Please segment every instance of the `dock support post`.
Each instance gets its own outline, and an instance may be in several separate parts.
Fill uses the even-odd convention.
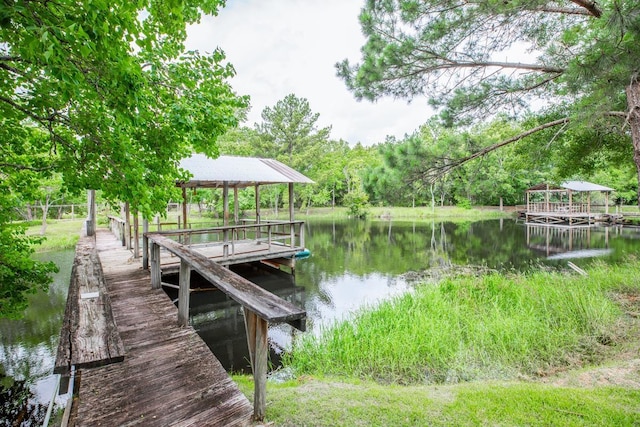
[[[133,246],[134,254],[134,258],[136,259],[140,257],[139,233],[139,214],[137,210],[134,210],[133,217],[134,239]]]
[[[291,248],[295,248],[295,233],[294,226],[292,223],[294,220],[294,184],[290,182],[288,187],[289,199],[289,206],[290,230],[290,244]]]
[[[227,227],[229,226],[229,189],[228,182],[224,180],[223,185],[223,223],[224,227],[223,236],[223,259],[227,259],[229,254],[229,231]]]
[[[149,231],[149,223],[147,219],[143,219],[143,239],[142,241],[143,245],[142,249],[143,253],[142,252],[143,262],[143,269],[148,270],[149,268],[149,243],[147,235]]]
[[[181,259],[179,275],[179,287],[178,318],[178,322],[180,326],[188,326],[189,322],[190,286],[190,275],[191,269],[189,263]]]
[[[260,188],[258,184],[256,184],[255,187],[255,195],[256,215],[256,219],[255,223],[259,225],[261,223],[260,204]],[[258,242],[261,236],[260,230],[260,227],[257,227],[255,233],[255,237]]]
[[[266,386],[267,370],[268,348],[267,340],[268,326],[268,322],[245,307],[244,312],[246,330],[252,370],[254,378],[254,420],[259,421],[263,421],[266,411]]]
[[[151,251],[151,281],[152,289],[161,289],[161,280],[160,257],[160,246],[154,242],[152,242]]]
[[[130,207],[129,202],[125,202],[124,210],[125,220],[124,230],[125,240],[125,246],[127,250],[131,250],[132,249],[131,242],[131,234],[130,211]]]

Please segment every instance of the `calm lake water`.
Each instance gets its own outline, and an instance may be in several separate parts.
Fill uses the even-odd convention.
[[[339,221],[309,221],[306,225],[306,243],[312,256],[297,263],[295,276],[272,271],[252,268],[236,269],[239,273],[285,299],[305,308],[307,312],[307,333],[318,333],[323,327],[346,317],[362,307],[374,305],[379,301],[408,291],[414,284],[416,273],[436,270],[452,265],[464,266],[471,265],[500,270],[529,270],[543,264],[555,268],[567,268],[568,260],[583,268],[596,259],[612,263],[622,260],[626,254],[640,254],[640,230],[620,227],[600,227],[565,229],[526,226],[513,220],[505,219],[465,223],[435,222],[431,223]],[[192,324],[228,370],[248,371],[248,355],[242,315],[238,307],[219,292],[192,295]],[[269,330],[272,363],[277,366],[281,352],[289,348],[294,335],[300,333],[287,325],[273,325]]]
[[[241,274],[280,296],[306,309],[308,333],[318,333],[322,327],[347,316],[362,307],[375,304],[382,299],[406,292],[414,286],[410,272],[433,271],[451,265],[479,265],[498,270],[526,270],[542,264],[565,269],[569,260],[583,268],[597,258],[612,263],[622,260],[628,254],[640,255],[640,230],[616,227],[565,230],[527,227],[515,221],[506,219],[466,223],[436,222],[432,223],[339,221],[309,221],[306,225],[306,243],[312,255],[308,258],[298,261],[295,276],[265,268],[246,266],[234,268]],[[8,425],[20,410],[27,420],[21,425],[39,425],[54,392],[56,379],[52,374],[74,251],[38,254],[40,259],[56,261],[61,270],[48,294],[35,295],[24,319],[18,321],[0,320],[0,425]],[[192,293],[191,322],[228,370],[246,371],[249,365],[243,318],[240,309],[220,292]],[[294,335],[300,333],[287,325],[273,325],[269,331],[272,363],[277,366],[281,352],[289,347]],[[15,394],[28,392],[28,406],[17,408]],[[58,401],[62,405],[67,397],[62,396]]]
[[[42,261],[54,261],[60,270],[54,277],[54,282],[47,293],[41,292],[30,297],[30,304],[23,319],[17,320],[0,319],[0,425],[40,426],[44,420],[49,403],[55,394],[57,379],[53,372],[59,336],[62,323],[74,254],[71,250],[35,254],[35,258]],[[57,405],[65,405],[68,395],[55,397]]]

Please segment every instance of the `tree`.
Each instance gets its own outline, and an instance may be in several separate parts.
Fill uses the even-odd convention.
[[[97,0],[88,2],[20,0],[0,5],[0,141],[0,180],[8,194],[15,195],[28,190],[30,179],[34,182],[55,172],[61,174],[64,185],[71,193],[89,189],[102,190],[102,196],[109,201],[128,201],[134,209],[149,217],[156,212],[162,212],[171,195],[175,195],[175,180],[185,176],[178,168],[178,160],[194,151],[217,156],[216,138],[238,122],[237,116],[247,107],[248,100],[235,94],[227,82],[235,72],[219,49],[209,54],[183,51],[187,25],[198,21],[202,13],[215,14],[225,1],[217,0],[169,2],[145,0],[135,2]],[[21,277],[4,275],[1,289],[20,289]],[[18,197],[1,198],[0,210],[12,210]],[[6,221],[0,221],[0,230],[7,235],[16,234]],[[0,268],[11,267],[3,248],[0,258]],[[17,243],[8,252],[24,255],[28,253]],[[34,287],[47,281],[34,280]]]
[[[557,1],[543,0],[521,1],[398,0],[380,1],[370,0],[361,11],[360,20],[366,39],[360,64],[352,65],[346,60],[337,65],[338,73],[357,97],[373,100],[386,95],[409,99],[426,94],[448,124],[467,123],[503,112],[513,116],[521,115],[534,105],[549,112],[539,124],[505,140],[484,148],[440,169],[440,173],[542,130],[555,128],[557,142],[565,130],[583,127],[604,129],[632,141],[638,181],[640,181],[640,4],[635,0],[577,0]],[[517,50],[528,53],[529,63],[518,59]]]
[[[266,107],[262,112],[262,123],[257,125],[257,129],[262,136],[264,145],[262,149],[265,154],[284,162],[289,166],[303,173],[307,171],[322,152],[323,147],[327,142],[332,127],[318,129],[316,123],[319,117],[319,113],[313,113],[306,98],[297,98],[294,94],[289,94],[283,99],[277,102],[274,107]]]

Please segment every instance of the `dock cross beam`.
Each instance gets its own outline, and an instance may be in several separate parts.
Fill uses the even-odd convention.
[[[148,233],[144,235],[151,243],[150,252],[151,284],[154,289],[161,289],[160,249],[163,248],[180,259],[179,282],[178,323],[182,326],[187,326],[189,322],[189,299],[190,271],[195,270],[204,278],[243,307],[246,331],[254,382],[254,419],[260,421],[264,419],[266,408],[266,385],[268,358],[268,323],[287,323],[302,331],[306,331],[306,311],[264,289],[208,258],[204,255],[188,247],[157,233]]]

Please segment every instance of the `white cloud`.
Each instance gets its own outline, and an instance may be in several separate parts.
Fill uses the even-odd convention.
[[[367,101],[358,102],[335,74],[334,64],[346,58],[354,62],[360,58],[360,48],[364,41],[358,21],[362,0],[326,0],[322,1],[300,0],[230,0],[217,17],[205,17],[200,24],[190,28],[187,48],[211,53],[216,47],[222,48],[238,73],[230,83],[239,94],[250,95],[252,108],[247,125],[261,121],[261,113],[263,109],[274,105],[290,93],[309,101],[312,111],[320,114],[318,126],[332,126],[331,138],[342,138],[352,144],[359,142],[368,145],[383,141],[388,134],[399,138],[417,129],[432,113],[425,99],[415,100],[409,106],[405,100],[383,99],[374,104]]]

